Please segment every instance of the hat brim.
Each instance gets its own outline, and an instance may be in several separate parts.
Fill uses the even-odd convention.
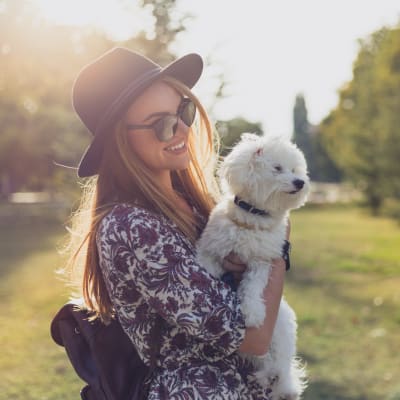
[[[104,116],[96,130],[96,132],[92,141],[85,151],[78,166],[78,177],[82,178],[91,176],[97,174],[100,164],[103,152],[104,138],[123,114],[138,95],[154,82],[165,76],[173,77],[187,86],[187,87],[192,88],[200,78],[203,68],[203,63],[202,58],[197,54],[193,53],[184,56],[176,60],[164,68],[157,71],[140,82],[140,85],[135,86],[121,94],[113,103],[108,113]]]

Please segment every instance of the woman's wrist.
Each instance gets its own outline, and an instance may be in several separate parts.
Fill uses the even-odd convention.
[[[272,260],[272,264],[274,268],[278,268],[284,270],[285,272],[286,268],[286,262],[284,258],[283,257],[279,257]]]

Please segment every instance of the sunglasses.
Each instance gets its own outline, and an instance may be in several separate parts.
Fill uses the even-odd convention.
[[[166,115],[158,119],[151,124],[147,125],[139,125],[129,124],[125,127],[129,130],[142,129],[152,129],[155,133],[158,139],[163,142],[169,141],[176,133],[178,124],[178,119],[181,119],[184,124],[189,127],[192,125],[195,118],[196,111],[196,107],[193,101],[188,98],[183,98],[178,108],[176,115]]]

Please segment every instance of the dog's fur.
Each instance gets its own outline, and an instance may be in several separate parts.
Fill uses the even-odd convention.
[[[268,307],[263,300],[263,292],[268,281],[271,269],[271,260],[281,256],[286,233],[289,210],[300,207],[305,203],[309,187],[306,162],[302,152],[287,139],[262,137],[252,134],[246,133],[241,135],[241,140],[224,160],[218,172],[224,194],[221,200],[212,211],[208,223],[197,244],[197,255],[199,263],[209,270],[213,276],[220,277],[225,271],[221,267],[223,259],[233,250],[247,266],[238,290],[246,325],[258,327],[263,323]],[[305,386],[305,374],[296,357],[296,336],[297,326],[295,314],[283,297],[268,353],[260,357],[250,357],[257,369],[257,377],[261,385],[267,387],[273,377],[279,377],[273,387],[273,400],[281,399],[294,400],[299,398]],[[256,215],[242,209],[234,203],[234,195],[255,207],[267,211],[268,215]]]

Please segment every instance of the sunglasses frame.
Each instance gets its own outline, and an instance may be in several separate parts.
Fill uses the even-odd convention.
[[[162,142],[166,142],[170,140],[176,134],[178,119],[181,119],[184,124],[188,127],[192,125],[194,121],[197,109],[196,106],[190,98],[182,98],[182,99],[178,107],[177,113],[174,115],[166,115],[159,118],[152,123],[147,125],[133,124],[127,124],[126,126],[127,130],[136,130],[138,129],[153,130],[158,140]],[[192,120],[188,125],[182,118],[183,113],[189,104],[192,104],[194,108]],[[166,121],[171,120],[173,117],[175,120],[171,130],[172,134],[167,137],[162,133],[165,131],[167,124],[163,122],[161,127],[158,127],[161,121]]]

